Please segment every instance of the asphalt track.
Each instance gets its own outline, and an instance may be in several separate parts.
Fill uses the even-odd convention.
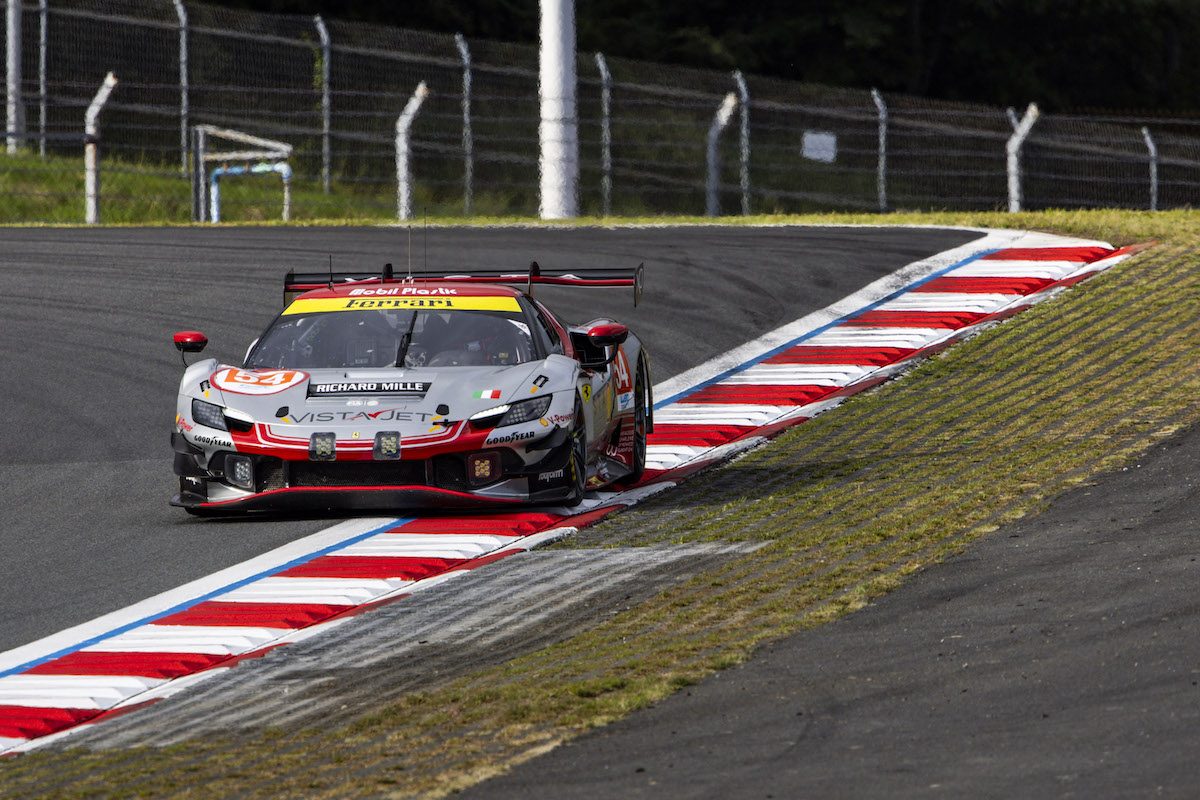
[[[975,542],[965,554],[915,577],[868,609],[762,648],[751,661],[524,764],[463,794],[467,798],[611,798],[1196,797],[1200,771],[1200,607],[1195,593],[1200,571],[1196,526],[1200,510],[1200,428],[1152,449],[1139,464],[1061,497],[1048,511]]]
[[[330,517],[195,521],[165,502],[175,488],[168,441],[180,366],[169,336],[174,329],[197,328],[209,334],[211,355],[234,364],[279,309],[283,272],[321,270],[333,253],[335,269],[356,270],[406,264],[406,232],[400,228],[252,228],[0,229],[0,384],[3,388],[0,436],[0,652],[37,639],[234,564],[331,525]],[[656,380],[671,376],[828,304],[906,264],[972,240],[974,233],[931,229],[697,227],[621,229],[573,228],[433,229],[413,234],[413,263],[439,268],[522,267],[533,257],[546,266],[578,267],[647,264],[647,292],[643,305],[634,311],[628,292],[547,290],[541,295],[570,322],[607,314],[627,322],[651,345]]]

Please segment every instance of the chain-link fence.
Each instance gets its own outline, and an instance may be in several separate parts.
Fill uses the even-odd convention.
[[[208,160],[195,162],[195,126],[236,131],[285,144],[292,218],[394,218],[404,210],[428,215],[536,215],[538,208],[538,53],[536,47],[317,18],[261,14],[178,0],[40,0],[20,6],[19,95],[25,130],[7,130],[7,153],[0,153],[0,222],[85,220],[84,117],[108,71],[119,81],[99,115],[99,214],[105,222],[210,219],[211,191],[198,200],[192,181],[218,186],[222,220],[268,220],[283,215],[280,170],[254,169],[245,147],[209,142]],[[581,54],[577,63],[581,212],[588,214],[734,214],[846,209],[1008,208],[1016,200],[1024,207],[1179,207],[1200,201],[1200,130],[1181,121],[1041,115],[1010,154],[1023,111],[805,84],[777,79]],[[402,119],[421,83],[427,92]]]

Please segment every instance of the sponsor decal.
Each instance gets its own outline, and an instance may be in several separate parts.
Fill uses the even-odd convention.
[[[557,414],[555,415],[551,415],[546,418],[551,423],[557,425],[563,425],[568,424],[574,421],[574,414]]]
[[[588,402],[591,400],[592,392],[592,388],[590,383],[585,383],[581,389],[581,394],[584,402]]]
[[[619,347],[617,353],[614,363],[614,366],[617,379],[617,390],[621,393],[631,392],[633,388],[632,376],[629,367],[628,361],[625,355],[623,348]]]
[[[539,473],[537,477],[538,481],[545,482],[560,480],[564,477],[564,469],[560,469],[553,471]]]
[[[211,384],[223,391],[247,395],[267,395],[282,392],[307,380],[307,373],[297,370],[246,370],[230,367],[218,371],[211,376]]]
[[[484,390],[480,390],[473,393],[473,397],[476,399],[500,399],[502,395],[501,389],[486,389]]]
[[[411,381],[372,381],[369,382],[309,383],[308,396],[329,396],[371,394],[410,394],[414,393],[425,394],[431,386],[431,382]]]
[[[424,309],[441,310],[448,309],[521,312],[520,306],[514,296],[370,296],[368,297],[302,298],[294,301],[282,314],[289,315],[349,311],[378,310],[419,310]]]
[[[233,444],[230,439],[202,434],[198,434],[191,437],[194,442],[198,444],[221,448],[233,449]]]
[[[534,438],[536,432],[530,431],[519,431],[501,435],[492,435],[487,438],[485,444],[494,444],[513,443],[528,440]]]
[[[616,459],[627,465],[632,465],[632,455],[635,435],[633,426],[628,424],[623,426],[616,445],[607,447],[605,452],[608,457]]]
[[[623,411],[630,409],[633,404],[633,400],[634,396],[632,392],[622,394],[618,395],[618,410]]]
[[[530,390],[531,395],[537,393],[540,389],[544,387],[548,381],[547,377],[543,375],[538,375],[533,381],[533,385]]]
[[[326,411],[298,413],[291,415],[295,424],[304,424],[334,422],[378,422],[391,421],[410,422],[414,421],[425,422],[430,419],[430,415],[426,413],[402,411],[397,409],[382,409],[374,412],[362,411]]]
[[[382,288],[356,288],[349,291],[349,296],[455,296],[459,293],[456,288],[441,287],[429,288],[410,286]]]
[[[194,425],[190,424],[185,418],[178,414],[176,416],[176,425],[181,432],[187,432],[194,429]]]

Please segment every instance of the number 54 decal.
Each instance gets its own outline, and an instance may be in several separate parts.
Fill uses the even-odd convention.
[[[226,392],[249,395],[266,395],[282,392],[307,380],[307,373],[297,370],[261,370],[249,371],[231,367],[220,370],[212,375],[211,380],[212,385]]]

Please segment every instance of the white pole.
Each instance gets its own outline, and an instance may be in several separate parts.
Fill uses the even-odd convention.
[[[46,154],[47,98],[48,98],[47,79],[48,27],[48,0],[39,0],[39,57],[38,61],[39,71],[39,155],[44,158]]]
[[[113,73],[109,72],[86,112],[85,117],[85,218],[86,224],[99,224],[98,117],[117,82]]]
[[[410,129],[421,106],[428,92],[425,82],[421,81],[395,123],[395,156],[397,183],[397,215],[399,220],[411,219],[413,215],[410,152]]]
[[[880,92],[872,87],[871,94],[878,112],[878,143],[877,184],[878,206],[880,212],[887,212],[887,190],[886,179],[888,116],[888,108]]]
[[[24,108],[21,97],[22,69],[21,49],[22,37],[22,11],[21,0],[8,0],[6,11],[6,66],[7,74],[6,89],[7,154],[14,155],[22,143],[25,126]]]
[[[472,213],[473,197],[473,137],[471,123],[471,60],[469,48],[465,37],[460,33],[455,33],[455,41],[459,52],[462,65],[462,142],[464,162],[464,215],[468,216]]]
[[[214,224],[220,223],[220,178],[225,172],[225,167],[218,167],[213,170],[209,179],[209,188],[208,192],[209,202],[209,221]]]
[[[292,172],[289,165],[284,164],[282,165],[276,165],[276,170],[281,176],[283,184],[283,197],[282,222],[289,222],[291,218],[292,199],[291,194],[291,182]]]
[[[177,16],[179,31],[179,49],[178,64],[180,99],[180,143],[181,173],[186,174],[188,167],[189,89],[188,42],[188,19],[186,10],[181,0],[173,0]]]
[[[749,126],[750,100],[747,84],[740,70],[733,73],[738,95],[740,131],[739,140],[741,204],[742,215],[750,215],[750,176],[749,172],[750,152],[750,130]]]
[[[540,150],[540,215],[544,220],[576,217],[578,212],[578,140],[576,98],[576,68],[574,0],[540,0],[540,121],[539,128]]]
[[[205,170],[207,161],[207,130],[202,126],[192,127],[192,160],[191,169],[192,191],[192,222],[205,222],[207,217],[207,187]]]
[[[602,53],[596,52],[595,59],[601,82],[601,169],[602,216],[607,217],[611,215],[612,172],[611,143],[611,96],[612,78],[605,59]]]
[[[324,193],[330,193],[331,148],[331,40],[326,26],[320,14],[313,17],[318,36],[322,55],[322,96],[321,100],[322,116],[322,184]]]
[[[1016,213],[1022,210],[1023,199],[1021,167],[1021,148],[1032,129],[1039,115],[1039,111],[1036,103],[1030,103],[1023,117],[1006,144],[1008,182],[1009,212]]]
[[[1006,108],[1006,115],[1011,126],[1014,131],[1018,128],[1020,121],[1014,108],[1010,106]]]
[[[1158,153],[1156,145],[1147,126],[1143,126],[1141,130],[1148,153],[1149,159],[1150,193],[1150,211],[1158,211]]]
[[[719,185],[720,181],[719,140],[721,132],[728,126],[737,104],[737,96],[732,92],[726,95],[715,114],[707,135],[707,170],[706,193],[706,215],[711,216],[720,216],[720,209]]]

